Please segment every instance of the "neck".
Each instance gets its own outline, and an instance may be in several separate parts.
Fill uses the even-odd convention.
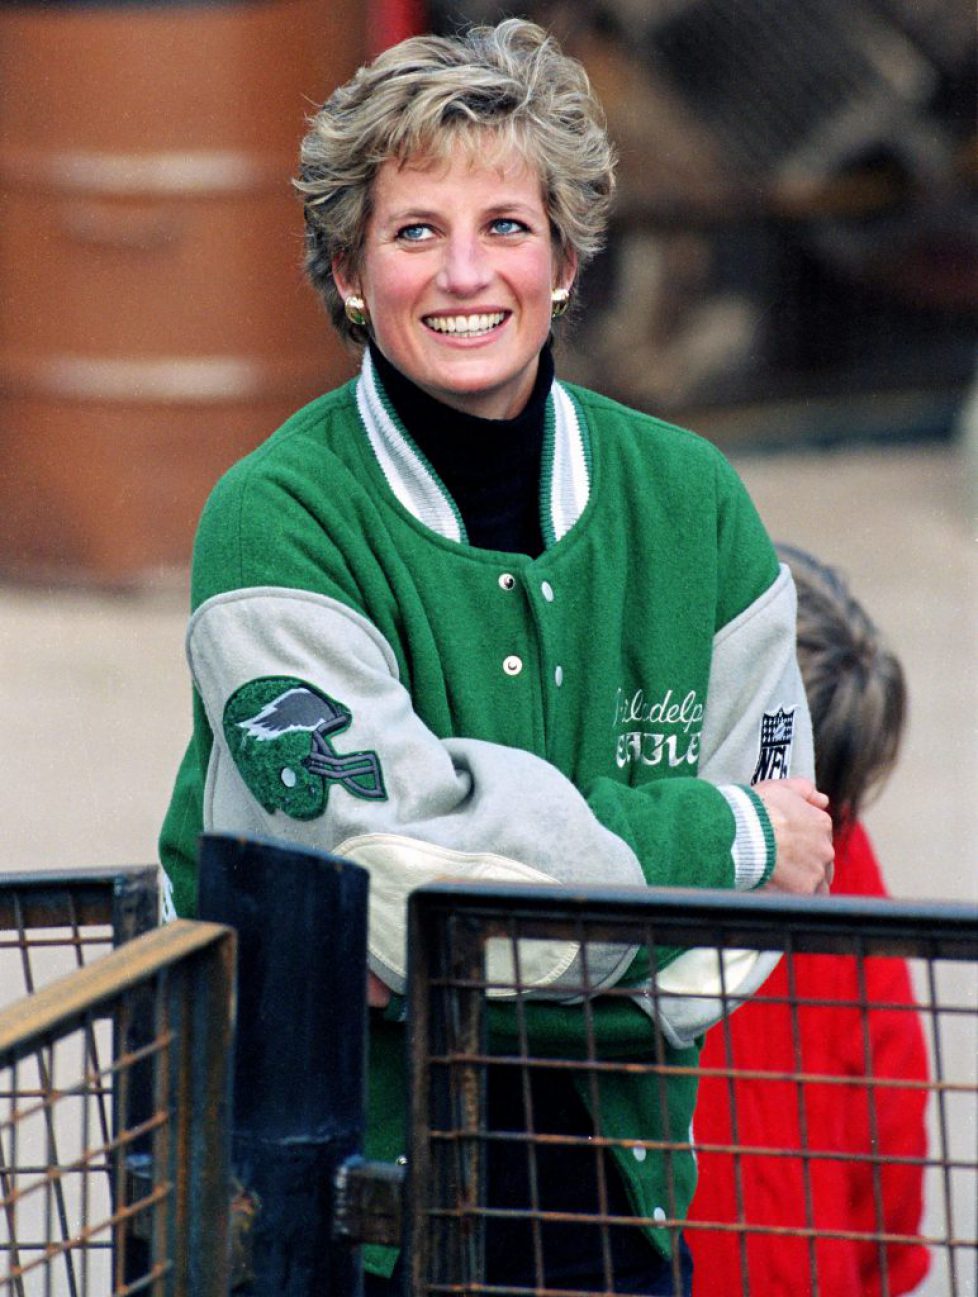
[[[451,495],[462,516],[470,542],[474,547],[538,555],[543,549],[539,498],[542,448],[547,399],[553,380],[553,360],[548,346],[542,351],[534,387],[522,411],[513,419],[487,419],[451,408],[422,390],[403,375],[371,343],[371,354],[379,379],[398,416]]]

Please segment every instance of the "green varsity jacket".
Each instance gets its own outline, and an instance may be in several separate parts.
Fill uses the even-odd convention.
[[[472,548],[455,504],[394,414],[367,356],[358,379],[306,406],[219,482],[205,508],[196,542],[187,648],[194,685],[194,731],[162,833],[161,856],[175,913],[195,912],[197,838],[202,829],[280,838],[352,859],[370,872],[369,964],[399,996],[405,985],[405,901],[412,888],[444,875],[511,882],[752,888],[767,880],[774,865],[773,834],[751,782],[813,771],[810,725],[796,661],[793,589],[739,480],[720,452],[700,438],[579,388],[555,382],[548,401],[540,507],[546,550],[537,558]],[[698,1038],[718,1015],[716,954],[682,950],[654,971],[617,945],[587,950],[594,989],[636,980],[633,1002],[595,1003],[603,1047],[618,1057],[655,1057],[658,1032],[671,1059],[694,1060]],[[539,942],[546,950],[521,973],[532,994],[533,1048],[573,1050],[581,1035],[580,1011],[560,1003],[582,974],[574,948]],[[403,1027],[387,1021],[372,1032],[367,1154],[391,1160],[404,1149]],[[637,1212],[650,1218],[685,1210],[696,1180],[692,1153],[672,1155],[668,1191],[663,1158],[616,1153]],[[664,1115],[658,1086],[605,1077],[601,1091],[603,1133],[626,1141],[661,1138]],[[668,1138],[687,1142],[696,1082],[680,1078],[669,1083]],[[751,954],[723,970],[727,992],[748,995],[768,975],[770,960]],[[501,1043],[512,1011],[499,1003],[492,1011]],[[368,1268],[388,1273],[393,1257],[370,1249]],[[655,1246],[668,1250],[666,1232],[649,1230]]]

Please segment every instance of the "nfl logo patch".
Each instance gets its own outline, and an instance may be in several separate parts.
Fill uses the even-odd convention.
[[[790,758],[793,736],[795,708],[786,711],[780,708],[776,713],[765,712],[762,719],[758,760],[751,781],[752,785],[765,780],[788,778],[790,770]]]

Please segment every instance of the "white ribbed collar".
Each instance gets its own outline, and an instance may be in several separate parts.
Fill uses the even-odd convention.
[[[370,445],[389,486],[401,505],[424,525],[444,538],[463,543],[467,541],[461,514],[438,475],[403,426],[385,392],[369,354],[365,351],[356,390],[358,410]],[[544,544],[548,548],[561,539],[580,517],[590,496],[590,448],[585,425],[571,395],[555,380],[547,399],[541,475],[541,518]]]

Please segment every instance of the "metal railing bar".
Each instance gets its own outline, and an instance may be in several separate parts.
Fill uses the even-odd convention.
[[[18,1130],[15,1125],[10,1131],[9,1141],[10,1151],[9,1166],[14,1169],[18,1162]],[[11,1208],[6,1214],[9,1221],[9,1229],[11,1240],[16,1241],[17,1234],[16,1209]],[[11,1071],[14,1091],[17,1087],[18,1066],[15,1059]],[[16,1280],[17,1297],[23,1297],[24,1290],[22,1282]],[[17,1255],[15,1249],[13,1256]],[[12,1183],[16,1183],[15,1178]]]
[[[44,1098],[44,1092],[36,1087],[26,1087],[17,1091],[0,1089],[0,1100],[13,1101],[20,1099]],[[85,1088],[74,1088],[60,1092],[70,1097],[74,1095],[80,1096],[90,1093]],[[111,1090],[104,1086],[92,1087],[91,1094],[111,1095]],[[2,1119],[0,1123],[0,1129],[7,1129],[14,1123],[14,1119]],[[106,1068],[105,1075],[111,1075],[112,1068]],[[20,1120],[19,1116],[16,1120]]]
[[[429,978],[428,987],[440,991],[467,990],[484,992],[503,991],[511,994],[507,1002],[516,1005],[517,997],[511,995],[513,987],[511,982],[477,978],[456,977]],[[601,989],[596,996],[593,986],[582,983],[562,983],[562,992],[568,1000],[579,997],[597,1002],[605,1000],[633,1000],[636,993],[635,985],[620,985]],[[698,992],[692,989],[679,993],[656,988],[655,997],[665,1003],[676,998],[692,1001],[720,1001],[726,1004],[728,1013],[746,1002],[744,997],[729,993],[723,997],[711,992]],[[833,999],[807,995],[797,1004],[804,1009],[825,1008],[856,1012],[862,1007],[858,999]],[[963,1016],[970,1019],[975,1015],[974,1003],[954,1003],[943,1001],[933,1010],[941,1017]],[[871,1006],[873,1011],[888,1011],[913,1016],[919,1013],[919,1006],[874,999]],[[793,1003],[787,995],[773,995],[762,990],[748,997],[751,1003],[767,1006],[789,1006]],[[895,957],[876,955],[874,959]],[[588,937],[588,943],[596,939]]]
[[[947,1108],[943,1095],[939,1095],[937,1106],[937,1127],[942,1159],[942,1170],[941,1181],[944,1204],[943,1220],[945,1224],[947,1245],[954,1232],[953,1215],[953,1195],[949,1168],[946,1161],[950,1145]],[[934,1011],[939,1002],[939,996],[933,964],[928,964],[928,1003],[926,1012],[931,1028],[931,1040],[933,1064],[937,1083],[943,1082],[944,1072],[942,1041],[939,1015]],[[950,1297],[958,1297],[957,1269],[952,1251],[947,1252]]]
[[[725,1012],[722,1019],[722,1031],[725,1066],[719,1074],[727,1080],[725,1090],[729,1113],[731,1139],[734,1149],[732,1156],[734,1183],[734,1204],[738,1223],[746,1223],[742,1143],[739,1133],[739,1107],[735,1083],[736,1078],[732,1075],[734,1048],[730,1014]],[[748,1258],[746,1232],[738,1237],[738,1258],[741,1274],[747,1281],[743,1297],[750,1297]],[[729,1002],[725,964],[720,960],[721,1004],[726,1006]]]
[[[815,1228],[812,1232],[816,1239],[848,1241],[870,1243],[880,1240],[886,1244],[899,1245],[912,1245],[917,1244],[939,1247],[947,1246],[953,1249],[974,1249],[978,1240],[966,1237],[952,1238],[946,1243],[943,1235],[921,1233],[909,1234],[887,1232],[883,1234],[865,1231],[849,1231],[831,1228]],[[807,1232],[799,1227],[747,1223],[743,1225],[729,1222],[696,1221],[686,1220],[681,1222],[683,1229],[691,1231],[732,1233],[742,1231],[750,1235],[759,1234],[789,1237],[797,1237]],[[630,1218],[631,1223],[635,1223],[635,1218]]]
[[[38,1036],[76,1029],[86,1013],[94,1011],[122,992],[147,982],[174,962],[215,946],[227,935],[228,929],[220,925],[182,920],[175,920],[107,954],[95,963],[62,977],[40,989],[33,995],[0,1011],[0,1063],[11,1057],[34,1051]]]
[[[107,1163],[99,1164],[95,1159],[128,1147],[141,1137],[165,1125],[169,1119],[169,1113],[159,1111],[154,1117],[126,1131],[103,1146],[89,1150],[70,1163],[50,1163],[33,1167],[21,1166],[15,1168],[18,1176],[33,1174],[46,1176],[45,1180],[29,1185],[23,1189],[16,1189],[0,1201],[0,1207],[6,1208],[10,1205],[22,1202],[47,1184],[54,1183],[72,1175],[79,1175],[93,1169],[109,1175],[111,1170]]]
[[[10,1277],[19,1278],[24,1276],[50,1261],[88,1246],[89,1240],[159,1204],[172,1196],[175,1187],[169,1182],[164,1182],[150,1195],[134,1204],[123,1207],[93,1226],[84,1234],[80,1232],[69,1239],[54,1243],[45,1243],[42,1255],[11,1273]]]
[[[450,977],[432,977],[428,984],[431,989],[446,992],[458,990],[478,991],[483,993],[506,992],[507,1000],[495,1002],[515,1004],[517,999],[511,982],[486,978],[463,978],[457,975]],[[633,983],[601,988],[596,994],[594,987],[583,982],[561,982],[561,993],[568,1001],[590,999],[595,1002],[634,1000],[637,988]],[[744,997],[731,993],[724,998],[711,991],[685,991],[680,993],[653,986],[654,997],[665,1003],[677,998],[692,1001],[710,1001],[722,999],[730,1012],[746,1002]],[[826,1008],[857,1012],[861,1006],[858,1000],[806,996],[798,1005],[805,1008]],[[942,1017],[959,1016],[969,1018],[974,1016],[974,1004],[964,1001],[958,1003],[943,1001],[933,1011]],[[767,1006],[791,1005],[790,997],[759,992],[749,997],[751,1002]],[[916,1011],[905,1003],[892,1003],[881,1000],[873,1002],[872,1009],[886,1010],[910,1016]],[[536,929],[536,940],[565,939],[550,927]],[[484,941],[499,940],[486,932]],[[955,959],[948,962],[965,964],[969,961]],[[875,955],[873,959],[897,957]],[[921,964],[925,961],[919,957],[911,957]],[[599,939],[588,936],[588,944]]]
[[[12,1190],[10,1186],[16,1179],[8,1166],[3,1147],[2,1140],[0,1140],[0,1191],[4,1196],[3,1208],[8,1235],[11,1241],[3,1249],[10,1252],[13,1266],[19,1265],[18,1239],[15,1208],[9,1197]],[[23,1297],[23,1284],[18,1281],[16,1288],[16,1297]]]
[[[803,1068],[803,1051],[798,1009],[795,959],[788,957],[787,964],[788,998],[790,1006],[790,1026],[795,1078],[792,1086],[795,1096],[797,1121],[801,1146],[807,1150],[809,1146],[807,1111],[804,1085],[797,1077]],[[805,1222],[808,1232],[806,1236],[809,1276],[813,1297],[819,1297],[820,1290],[815,1242],[813,1235],[815,1218],[814,1197],[810,1161],[806,1160],[801,1163]],[[794,956],[794,932],[788,934],[786,954]]]
[[[173,1270],[173,1265],[171,1261],[164,1261],[155,1264],[146,1274],[120,1288],[113,1288],[111,1297],[133,1297],[137,1294],[145,1292],[149,1288],[155,1285]]]
[[[588,888],[587,893],[561,886],[492,887],[491,892],[484,884],[432,883],[416,890],[411,900],[427,914],[446,912],[482,917],[487,937],[505,937],[511,918],[520,920],[522,938],[539,938],[558,934],[572,940],[578,916],[586,916],[590,941],[610,939],[601,925],[614,924],[610,940],[627,945],[643,940],[649,923],[670,938],[655,944],[712,945],[724,948],[785,949],[785,933],[790,929],[795,953],[854,951],[857,936],[866,954],[945,959],[978,959],[978,906],[965,902],[911,901],[865,897],[806,897],[674,888]],[[543,933],[533,925],[539,919],[554,924]],[[722,925],[722,941],[716,942],[717,923]]]
[[[29,995],[36,993],[31,960],[31,951],[26,938],[26,932],[20,894],[16,892],[13,897],[13,908],[18,934],[21,939],[21,955],[24,984]],[[53,1186],[55,1203],[62,1240],[70,1235],[67,1206],[64,1196],[63,1187],[59,1179],[48,1177],[43,1182],[45,1191],[46,1211],[50,1212],[50,1193]],[[55,1056],[52,1043],[46,1046],[42,1044],[34,1053],[42,1092],[47,1096],[52,1092],[52,1076]],[[43,1105],[49,1163],[57,1164],[59,1160],[55,1125],[52,1117],[49,1102]],[[69,1297],[77,1297],[77,1288],[72,1260],[67,1256],[65,1262]],[[45,1055],[50,1056],[50,1064]]]
[[[67,874],[44,871],[5,873],[0,881],[0,929],[17,928],[12,896],[19,893],[27,928],[53,928],[67,925],[63,917],[66,912],[65,896],[68,889],[73,898],[79,923],[84,926],[104,925],[111,927],[113,920],[113,901],[120,879],[132,885],[155,888],[158,871],[155,866],[140,865],[73,869]]]
[[[84,1078],[75,1084],[62,1089],[48,1090],[32,1088],[7,1092],[3,1096],[12,1101],[22,1097],[35,1098],[41,1101],[29,1107],[21,1107],[10,1117],[0,1121],[0,1131],[13,1129],[16,1125],[33,1118],[57,1106],[61,1101],[86,1097],[89,1093]],[[175,1042],[171,1031],[136,1050],[119,1055],[94,1078],[113,1077],[127,1073],[136,1064],[165,1052]],[[112,1093],[100,1085],[97,1090],[93,1086],[92,1093]]]
[[[97,1078],[101,1070],[100,1066],[95,1019],[91,1013],[86,1013],[84,1031],[86,1045],[86,1054],[93,1078]],[[85,966],[82,949],[78,943],[81,936],[74,894],[69,894],[73,934],[76,940],[75,945],[76,964],[79,969]],[[102,1137],[105,1142],[109,1137],[109,1121],[107,1108],[104,1098],[99,1098],[97,1102]],[[86,1087],[85,1098],[85,1118],[88,1122],[88,1107],[92,1097],[92,1090]]]
[[[114,1249],[111,1262],[115,1287],[126,1280],[129,1263],[128,1251],[129,1237],[124,1226],[113,1230]],[[113,1153],[111,1161],[110,1191],[113,1208],[118,1212],[124,1208],[126,1188],[125,1164],[121,1149],[117,1148]],[[132,1023],[132,1006],[129,996],[120,999],[114,1021],[114,1048],[119,1049],[128,1041]],[[116,1098],[115,1102],[119,1122],[127,1120],[130,1107],[132,1069],[124,1069],[115,1079]],[[159,986],[153,989],[158,993]]]
[[[447,1068],[470,1064],[516,1067],[528,1065],[545,1070],[579,1072],[591,1070],[616,1075],[648,1076],[662,1074],[673,1077],[691,1076],[727,1078],[773,1082],[803,1081],[807,1084],[866,1089],[892,1089],[906,1091],[920,1090],[933,1093],[974,1095],[974,1086],[969,1083],[943,1080],[934,1081],[879,1077],[846,1077],[816,1072],[772,1071],[744,1068],[727,1069],[714,1067],[701,1068],[655,1061],[623,1063],[615,1060],[563,1059],[543,1055],[527,1056],[463,1052],[427,1056],[429,1066]]]
[[[91,1227],[91,1197],[93,1170],[87,1165],[81,1169],[80,1195],[81,1199],[81,1230],[86,1233]],[[91,1145],[91,1114],[92,1098],[90,1089],[87,1088],[82,1100],[82,1117],[81,1144],[83,1149],[88,1150]],[[86,1248],[81,1253],[81,1277],[83,1297],[88,1297],[89,1289],[91,1250]],[[94,1025],[90,1015],[87,1015],[85,1030],[86,1040],[94,1036]],[[93,1066],[90,1056],[85,1065],[88,1069]],[[91,1072],[87,1072],[85,1078],[87,1082],[92,1079]],[[94,1065],[96,1072],[99,1066],[96,1058]]]
[[[68,949],[92,946],[110,946],[114,943],[111,930],[103,934],[80,934],[77,938],[65,936],[38,937],[33,935],[23,940],[0,937],[0,950],[21,950],[25,940],[32,950],[48,948]],[[51,930],[45,925],[35,931],[46,931]],[[25,931],[34,933],[35,929],[26,928]]]
[[[880,1160],[860,1160],[860,1164],[872,1166],[872,1193],[875,1224],[877,1265],[881,1288],[881,1297],[891,1297],[889,1266],[885,1240],[881,1236],[885,1231],[885,1207]],[[860,1079],[871,1083],[875,1076],[875,1064],[870,1019],[871,1007],[866,974],[866,960],[860,950],[856,959],[856,970],[860,1007],[859,1016],[863,1074]],[[880,1147],[880,1127],[876,1089],[870,1084],[861,1086],[860,1090],[866,1094],[868,1102],[869,1132],[870,1147]]]
[[[643,1215],[626,1216],[554,1210],[536,1212],[538,1220],[549,1223],[588,1224],[657,1229],[682,1228],[689,1231],[760,1234],[784,1237],[834,1241],[875,1242],[879,1239],[888,1244],[924,1244],[945,1247],[945,1237],[936,1235],[887,1233],[883,1235],[867,1231],[850,1231],[812,1226],[795,1226],[694,1221],[678,1218],[659,1219]],[[524,1221],[531,1218],[531,1212],[524,1208],[458,1207],[430,1207],[427,1213],[433,1217],[460,1221],[474,1218]],[[952,1238],[946,1245],[953,1248],[973,1248],[976,1241],[966,1238]]]
[[[532,1139],[535,1129],[534,1108],[529,1067],[524,1063],[520,1070],[521,1093],[524,1107],[526,1133],[531,1137],[527,1150],[527,1166],[531,1211],[538,1213],[540,1208],[538,1164],[536,1153],[536,1141]],[[528,1038],[524,997],[517,997],[515,1009],[521,1056],[524,1060],[529,1056]],[[543,1250],[542,1235],[538,1216],[533,1216],[531,1231],[535,1273],[539,1278],[543,1273]],[[515,932],[511,936],[511,951],[518,982],[522,982],[519,944]]]
[[[19,1249],[23,1252],[45,1250],[50,1247],[50,1240],[45,1238],[34,1241],[18,1239],[16,1245],[9,1243],[0,1243],[0,1253]],[[94,1236],[86,1241],[85,1246],[87,1250],[98,1250],[107,1251],[111,1249],[112,1245],[111,1241],[99,1241],[96,1236],[100,1231],[99,1223],[91,1226],[89,1233]]]
[[[599,1149],[591,1139],[590,1144],[594,1151],[594,1165],[598,1196],[599,1213],[606,1219],[609,1213],[609,1199],[605,1164]],[[593,1070],[588,1073],[588,1085],[590,1100],[590,1114],[594,1127],[593,1135],[601,1137],[601,1106],[597,1075]],[[594,1022],[593,1001],[586,997],[582,1006],[586,1040],[586,1057],[591,1060],[597,1055]],[[606,1285],[609,1283],[613,1268],[610,1241],[607,1225],[602,1224],[600,1237],[602,1267]],[[586,984],[591,981],[588,969],[588,954],[587,943],[579,946],[582,963],[582,979]],[[538,1272],[538,1278],[543,1279],[543,1269]],[[514,930],[518,931],[514,922]]]
[[[850,1151],[814,1149],[784,1149],[748,1144],[721,1144],[647,1138],[617,1138],[598,1135],[540,1134],[531,1137],[527,1131],[499,1131],[481,1130],[475,1135],[470,1131],[434,1129],[427,1134],[432,1143],[450,1143],[475,1139],[483,1143],[509,1143],[514,1145],[527,1142],[532,1138],[537,1144],[558,1147],[618,1148],[623,1150],[644,1149],[648,1152],[663,1152],[669,1150],[709,1155],[738,1153],[773,1160],[845,1161],[870,1166],[875,1164],[917,1166],[925,1168],[946,1168],[952,1171],[978,1172],[978,1161],[928,1156],[864,1153],[855,1154]]]
[[[21,1164],[10,1170],[15,1170],[18,1177],[47,1174],[53,1168],[48,1164],[35,1163],[37,1164]],[[108,1174],[110,1169],[107,1163],[95,1163],[94,1158],[88,1166],[77,1166],[75,1173],[80,1174],[84,1172],[96,1172],[100,1174]],[[0,1199],[0,1206],[4,1205],[9,1199]],[[105,1150],[98,1148],[94,1152],[99,1153]],[[15,1198],[20,1194],[19,1190]]]

